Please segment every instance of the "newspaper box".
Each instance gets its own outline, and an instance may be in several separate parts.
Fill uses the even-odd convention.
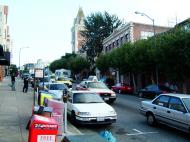
[[[64,108],[64,104],[63,102],[51,99],[48,99],[48,103],[47,104],[49,108],[50,106],[53,110],[52,117],[53,118],[57,121],[58,125],[58,135],[60,135],[60,137],[63,133],[63,127],[64,129],[63,125],[64,123],[63,119],[65,118],[63,118]]]
[[[58,133],[58,125],[56,121],[54,119],[50,118],[37,115],[33,115],[29,129],[29,131],[28,142],[56,142],[56,137]]]

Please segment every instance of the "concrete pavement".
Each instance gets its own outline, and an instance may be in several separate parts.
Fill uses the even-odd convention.
[[[28,93],[24,93],[22,92],[23,82],[20,78],[16,78],[16,84],[15,82],[16,87],[16,91],[12,91],[10,86],[11,82],[11,81],[10,77],[5,77],[1,83],[0,81],[0,142],[27,142],[28,140],[28,130],[26,130],[26,126],[30,117],[32,112],[33,96],[33,91],[30,87]],[[81,133],[80,131],[67,121],[68,122],[67,131],[63,136],[68,135],[80,135]],[[62,137],[59,137],[59,141],[61,141]]]

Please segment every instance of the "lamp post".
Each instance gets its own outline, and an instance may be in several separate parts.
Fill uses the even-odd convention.
[[[154,41],[154,46],[156,49],[156,40],[155,33],[156,35],[155,31],[155,28],[154,19],[147,15],[147,14],[140,12],[136,11],[135,14],[141,14],[139,15],[144,16],[151,20],[153,25]],[[156,67],[156,82],[158,86],[158,74],[157,65]]]
[[[19,75],[20,73],[20,60],[21,50],[25,48],[30,48],[28,47],[21,47],[19,50]]]

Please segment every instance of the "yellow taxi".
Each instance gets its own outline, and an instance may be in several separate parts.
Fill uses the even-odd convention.
[[[63,83],[67,85],[69,87],[67,88],[72,88],[72,82],[68,79],[64,77],[60,77],[55,81],[58,83]]]

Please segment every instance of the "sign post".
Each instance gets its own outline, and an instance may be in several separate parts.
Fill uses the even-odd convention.
[[[39,85],[38,87],[39,83],[39,78],[44,78],[44,70],[40,68],[36,68],[34,71],[34,99],[33,97],[34,101],[33,99],[34,102],[33,103],[35,107],[36,95],[35,94],[39,95],[38,94],[39,88],[38,89]]]

